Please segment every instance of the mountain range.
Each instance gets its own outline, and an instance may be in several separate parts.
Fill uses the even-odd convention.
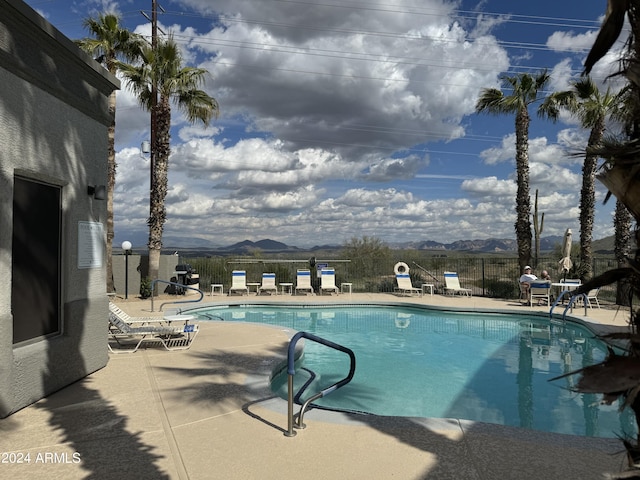
[[[197,238],[185,238],[165,237],[164,242],[166,251],[178,251],[182,254],[189,250],[196,250],[200,252],[206,252],[213,255],[250,254],[260,251],[271,253],[299,253],[319,251],[336,251],[342,249],[344,245],[320,245],[309,248],[301,248],[270,239],[255,241],[246,240],[227,246],[216,246],[205,240]],[[512,239],[485,239],[483,240],[460,240],[450,243],[442,243],[428,240],[388,244],[392,249],[403,250],[425,250],[437,252],[498,253],[517,253],[517,241]],[[559,247],[563,240],[563,236],[550,236],[541,239],[540,252],[550,252]],[[602,254],[613,253],[613,236],[593,242],[593,252]]]

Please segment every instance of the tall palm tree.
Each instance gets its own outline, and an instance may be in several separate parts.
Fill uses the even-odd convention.
[[[582,172],[582,184],[580,196],[580,256],[579,275],[585,281],[593,277],[593,256],[592,245],[595,214],[595,185],[598,155],[594,153],[595,149],[600,146],[605,134],[606,122],[608,118],[619,120],[624,110],[621,103],[624,96],[612,93],[609,87],[603,95],[590,77],[585,77],[573,83],[570,90],[551,93],[538,108],[538,115],[556,121],[562,109],[566,110],[579,119],[582,127],[590,131]]]
[[[118,16],[113,14],[101,14],[96,18],[89,18],[84,20],[83,25],[94,37],[76,40],[77,45],[83,50],[96,58],[113,76],[117,73],[119,61],[135,61],[144,42],[143,38],[122,27]],[[107,283],[107,292],[114,292],[112,255],[114,232],[114,223],[113,200],[116,173],[115,148],[115,135],[116,91],[113,91],[109,98],[109,112],[111,116],[111,123],[108,128],[107,185],[107,231],[106,235]]]
[[[529,105],[538,100],[538,96],[548,82],[549,78],[548,71],[544,70],[535,76],[525,73],[513,77],[502,76],[503,88],[510,91],[508,95],[499,89],[489,88],[483,89],[476,105],[476,112],[498,115],[509,114],[515,114],[516,154],[517,187],[516,202],[516,208],[517,218],[515,224],[515,228],[518,247],[518,255],[521,272],[525,265],[530,264],[532,243],[531,222],[531,208],[529,178],[528,135],[530,122]]]
[[[150,195],[149,236],[149,277],[153,280],[158,279],[158,274],[164,224],[166,220],[165,200],[168,188],[168,168],[170,149],[171,103],[175,104],[186,116],[187,120],[192,123],[200,121],[207,127],[211,120],[219,114],[219,106],[216,100],[198,87],[204,82],[207,71],[201,68],[183,67],[181,52],[172,37],[164,41],[159,41],[155,50],[148,44],[141,52],[142,63],[136,66],[130,65],[121,65],[121,71],[128,81],[128,85],[137,96],[141,106],[150,112],[153,107],[152,87],[156,84],[159,98],[155,108],[157,123],[155,143],[152,147],[154,157],[153,178]]]

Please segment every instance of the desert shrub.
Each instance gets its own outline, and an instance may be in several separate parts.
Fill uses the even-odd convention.
[[[512,281],[497,280],[491,279],[487,279],[485,284],[486,288],[486,295],[490,297],[499,298],[515,298],[519,296],[519,291],[517,287],[517,283]]]

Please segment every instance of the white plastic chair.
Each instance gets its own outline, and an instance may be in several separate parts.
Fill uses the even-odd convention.
[[[533,307],[534,299],[537,299],[539,303],[539,301],[544,299],[547,305],[550,305],[550,301],[551,281],[535,281],[531,282],[529,290],[529,302],[531,307]]]
[[[591,309],[592,307],[592,301],[593,303],[594,301],[598,308],[601,308],[597,297],[599,292],[600,288],[590,290],[586,295],[587,295],[587,304]]]

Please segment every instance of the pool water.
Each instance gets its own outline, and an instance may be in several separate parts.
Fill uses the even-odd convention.
[[[348,385],[314,403],[322,407],[383,415],[452,418],[472,420],[552,432],[595,437],[614,437],[635,432],[634,414],[628,409],[619,412],[619,405],[599,405],[600,395],[575,393],[570,389],[579,376],[573,376],[549,382],[551,378],[602,361],[606,355],[606,346],[584,327],[574,323],[551,323],[540,316],[446,312],[419,308],[374,306],[370,307],[278,307],[261,305],[219,308],[195,311],[200,321],[208,319],[265,323],[311,333],[349,348],[355,352],[357,366],[354,378]],[[346,354],[307,340],[304,347],[304,355],[294,377],[296,391],[311,379],[311,384],[301,397],[301,401],[345,377],[349,368],[349,360]],[[287,370],[274,377],[273,390],[283,398],[287,398]]]

